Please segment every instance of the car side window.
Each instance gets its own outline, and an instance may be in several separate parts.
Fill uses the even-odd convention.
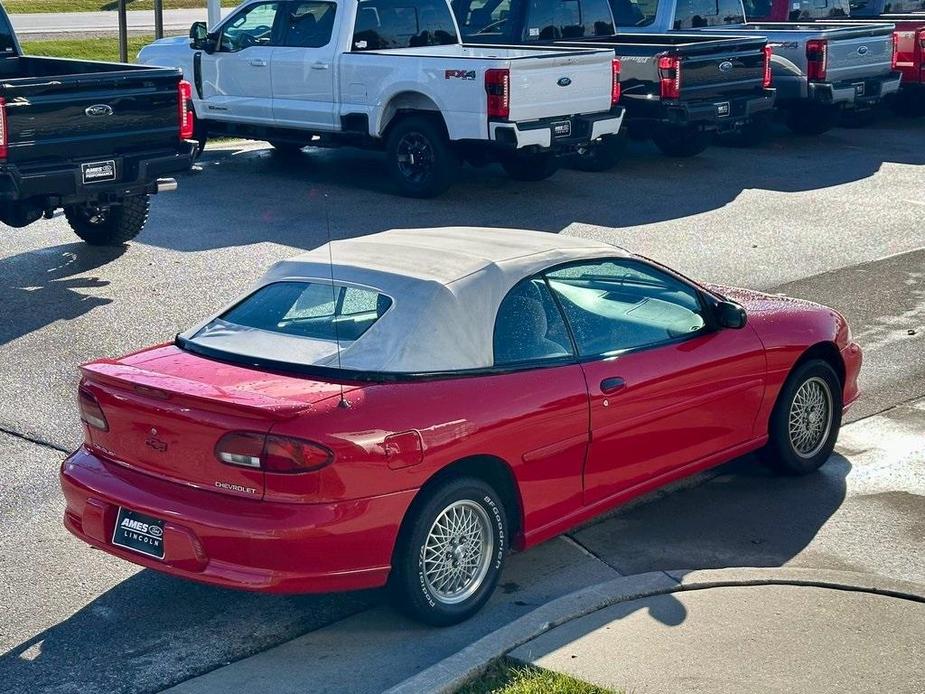
[[[524,39],[541,41],[559,39],[567,39],[609,35],[613,33],[613,25],[611,12],[606,0],[531,0],[529,4]]]
[[[615,259],[570,265],[547,274],[548,283],[561,306],[576,342],[580,356],[593,356],[651,346],[700,333],[707,328],[699,293],[687,284],[667,273],[635,260]]]
[[[333,33],[336,5],[330,2],[290,2],[285,19],[286,28],[283,45],[287,47],[295,47],[314,48],[323,47],[329,44]]]
[[[438,0],[359,0],[352,47],[353,51],[377,50],[454,44],[458,42],[456,27],[448,4]]]
[[[285,3],[276,2],[253,4],[244,8],[223,26],[219,47],[220,52],[237,52],[253,46],[265,46],[274,45],[274,30],[280,6]]]
[[[495,366],[503,366],[573,356],[572,346],[564,320],[543,278],[536,277],[526,279],[515,285],[501,303],[495,322],[493,345]]]

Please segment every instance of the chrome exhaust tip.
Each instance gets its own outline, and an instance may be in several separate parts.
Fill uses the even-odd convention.
[[[157,193],[172,192],[177,190],[178,186],[176,179],[170,178],[158,178],[156,184]]]

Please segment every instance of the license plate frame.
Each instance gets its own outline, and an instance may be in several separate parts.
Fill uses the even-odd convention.
[[[164,521],[133,510],[125,507],[119,507],[114,527],[111,541],[114,546],[120,547],[141,555],[160,560],[164,559],[165,554],[164,531]]]
[[[115,160],[106,160],[102,161],[87,162],[81,164],[81,171],[82,183],[85,185],[90,185],[98,183],[113,182],[117,180],[117,169]]]
[[[861,97],[865,96],[866,92],[866,86],[865,82],[857,82],[852,85],[854,88],[856,98],[857,97]]]
[[[717,113],[717,117],[723,118],[731,116],[731,102],[727,101],[714,103],[716,107]]]
[[[572,131],[572,127],[571,121],[567,120],[568,121],[558,121],[551,124],[552,133],[554,138],[560,138],[569,137]]]

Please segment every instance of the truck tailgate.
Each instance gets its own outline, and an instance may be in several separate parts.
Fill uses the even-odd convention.
[[[765,41],[761,40],[735,46],[682,46],[678,48],[682,58],[681,98],[693,100],[718,97],[738,91],[761,90],[763,86],[765,56],[764,51]]]
[[[540,57],[513,59],[510,63],[510,121],[527,121],[569,115],[606,112],[611,108],[612,60],[612,51],[567,51],[560,49],[551,51]]]
[[[12,163],[22,160],[33,164],[44,162],[51,164],[64,159],[87,159],[175,145],[178,137],[178,93],[179,71],[171,69],[137,68],[112,64],[51,59],[28,56],[19,58],[18,77],[0,80],[0,94],[5,98],[8,134],[8,161]]]

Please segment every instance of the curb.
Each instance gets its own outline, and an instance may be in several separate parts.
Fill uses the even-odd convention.
[[[424,692],[451,694],[470,679],[482,673],[490,662],[557,626],[621,602],[681,591],[735,586],[786,585],[824,588],[871,593],[925,603],[925,585],[856,572],[783,567],[779,568],[745,568],[659,571],[618,578],[579,590],[551,601],[473,643],[455,654],[388,689],[386,694],[417,694]]]

